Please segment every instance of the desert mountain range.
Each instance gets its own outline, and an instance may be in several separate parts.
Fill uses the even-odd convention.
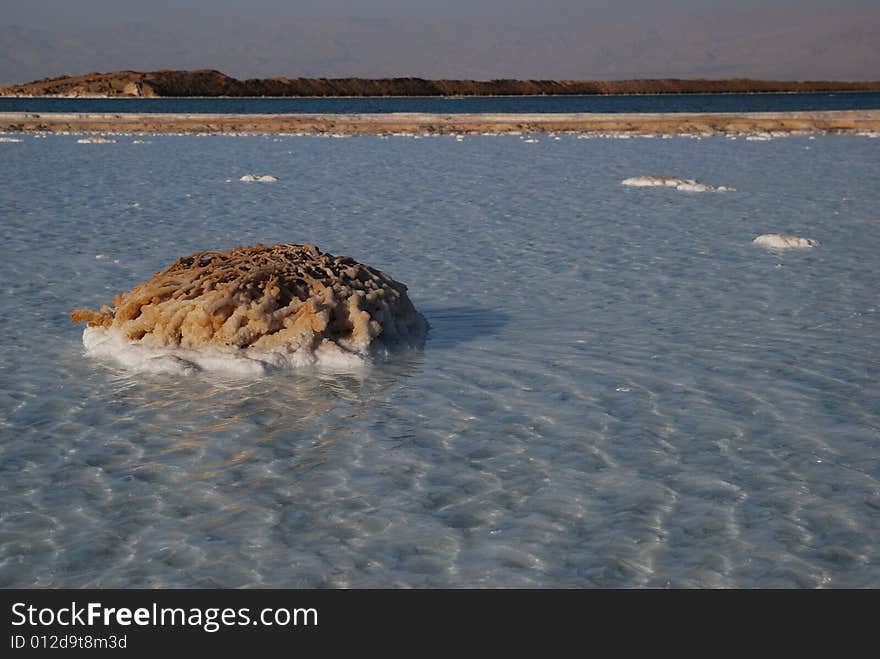
[[[418,96],[624,94],[695,93],[855,91],[880,91],[880,82],[803,81],[799,82],[740,79],[724,80],[692,80],[668,79],[609,81],[500,80],[486,81],[462,80],[427,80],[419,78],[392,78],[374,79],[352,78],[272,78],[239,80],[216,70],[184,71],[163,70],[154,72],[123,71],[110,73],[92,73],[80,76],[50,78],[0,89],[0,96],[133,97],[265,97],[318,96]]]

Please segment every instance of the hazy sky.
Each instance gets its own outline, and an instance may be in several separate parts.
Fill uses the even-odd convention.
[[[218,68],[236,76],[295,75],[323,76],[522,77],[566,78],[683,77],[880,78],[880,0],[651,0],[265,0],[30,0],[4,3],[0,25],[0,84],[59,74],[78,74],[93,70],[176,68]]]
[[[408,21],[417,20],[472,20],[497,28],[522,28],[532,26],[572,29],[574,21],[581,23],[636,20],[673,14],[690,14],[707,15],[728,9],[753,11],[756,24],[776,9],[784,7],[800,13],[821,10],[834,12],[857,9],[880,11],[878,0],[708,0],[383,0],[151,0],[30,0],[20,3],[9,3],[2,11],[4,23],[34,26],[91,25],[129,21],[144,21],[202,28],[225,27],[242,20],[271,26],[280,18],[372,18]]]

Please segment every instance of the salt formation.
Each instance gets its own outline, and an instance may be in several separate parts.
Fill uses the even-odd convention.
[[[277,182],[277,178],[271,175],[252,175],[248,174],[241,177],[239,180],[243,182],[262,182],[266,183]]]
[[[5,143],[19,143],[23,141],[23,140],[19,138],[0,136],[0,142]]]
[[[335,257],[309,245],[280,244],[272,246],[239,247],[225,252],[203,251],[180,259],[151,279],[112,299],[114,303],[97,311],[78,309],[70,313],[73,322],[88,322],[83,339],[89,353],[110,355],[141,370],[185,371],[203,368],[236,368],[236,363],[252,367],[296,365],[367,357],[381,347],[420,344],[428,325],[407,297],[407,287],[375,269],[345,257]],[[164,368],[153,357],[167,357]]]
[[[77,143],[82,144],[103,144],[116,143],[116,140],[111,139],[101,136],[91,136],[93,137],[82,138],[77,140]]]
[[[667,176],[638,176],[625,179],[620,185],[636,187],[672,187],[679,191],[700,192],[710,191],[715,192],[722,192],[735,191],[734,188],[723,186],[716,187],[706,184],[700,183],[692,179],[683,179]]]
[[[818,240],[782,234],[764,234],[752,239],[754,244],[771,249],[804,249],[816,247],[820,245]]]

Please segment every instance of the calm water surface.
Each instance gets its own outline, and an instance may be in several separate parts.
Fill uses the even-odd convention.
[[[365,98],[191,98],[113,99],[17,98],[0,98],[0,112],[112,112],[270,114],[286,113],[363,113],[414,112],[441,113],[561,113],[580,112],[603,113],[627,112],[757,112],[880,109],[880,93],[874,92],[844,93],[718,94],[632,95],[604,96],[413,97]]]
[[[850,136],[800,137],[761,142],[724,139],[521,139],[515,136],[454,139],[163,137],[118,137],[116,144],[78,144],[74,136],[27,137],[0,147],[0,586],[57,587],[733,586],[738,587],[880,586],[880,186],[880,140]],[[372,264],[409,285],[411,298],[433,325],[425,348],[348,374],[303,370],[252,378],[148,376],[86,357],[69,309],[102,304],[188,252],[278,241],[304,242]],[[673,175],[737,189],[727,194],[621,187],[622,178],[645,174]],[[774,254],[750,244],[754,235],[785,231],[822,241],[814,250]],[[276,185],[240,183],[247,173],[276,175]]]

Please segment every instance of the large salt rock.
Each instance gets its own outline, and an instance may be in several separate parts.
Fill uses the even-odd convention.
[[[753,243],[760,246],[771,249],[806,249],[816,247],[820,245],[818,240],[782,234],[762,234],[753,239]]]
[[[318,354],[329,351],[367,356],[378,345],[420,344],[428,324],[414,308],[406,293],[407,287],[379,271],[348,258],[331,256],[310,245],[281,244],[272,246],[239,247],[225,252],[205,251],[181,258],[151,279],[112,299],[114,304],[96,311],[80,309],[71,312],[73,322],[88,322],[87,342],[95,343],[95,329],[114,334],[118,339],[151,347],[196,350],[294,354]]]

